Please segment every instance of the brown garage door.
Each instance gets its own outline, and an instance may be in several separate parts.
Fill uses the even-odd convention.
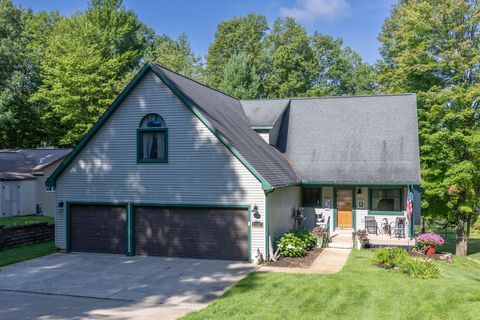
[[[135,245],[136,253],[142,255],[171,256],[184,257],[248,260],[248,209],[212,208],[190,208],[148,207],[136,207],[135,212]]]
[[[71,234],[71,251],[106,253],[114,253],[125,254],[125,249],[126,241],[125,237],[126,223],[126,208],[122,206],[94,205],[70,205],[70,212]]]

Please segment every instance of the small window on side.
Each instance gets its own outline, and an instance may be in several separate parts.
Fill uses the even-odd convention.
[[[302,190],[303,194],[303,198],[302,196],[303,201],[302,206],[321,206],[321,189],[319,188],[303,188]]]

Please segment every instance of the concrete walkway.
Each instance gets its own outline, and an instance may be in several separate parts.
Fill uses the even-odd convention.
[[[312,264],[309,268],[293,268],[281,267],[263,266],[259,268],[258,272],[279,272],[292,273],[315,274],[330,274],[335,273],[340,271],[346,263],[348,259],[351,249],[325,248],[322,252]]]

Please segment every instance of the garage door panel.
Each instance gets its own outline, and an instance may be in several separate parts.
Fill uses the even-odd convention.
[[[244,209],[186,208],[138,207],[135,211],[135,234],[136,250],[138,254],[187,257],[230,259],[248,260],[248,211]]]
[[[121,206],[93,205],[70,205],[71,237],[71,251],[107,253],[115,253],[124,254],[126,247],[126,240],[125,236],[126,230],[126,211],[125,207]]]

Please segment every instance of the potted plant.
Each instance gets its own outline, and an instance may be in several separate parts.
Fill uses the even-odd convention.
[[[327,231],[324,227],[318,226],[312,230],[312,233],[316,236],[317,240],[317,246],[318,248],[322,248],[325,237],[327,237]]]
[[[438,234],[429,232],[430,233],[425,233],[420,235],[416,238],[417,242],[418,242],[423,245],[424,249],[424,253],[428,256],[433,256],[436,252],[437,247],[441,245],[445,242],[443,238]]]
[[[352,232],[352,238],[354,242],[354,247],[358,250],[359,250],[363,247],[369,247],[369,243],[368,234],[366,231],[367,230],[359,230],[355,232]]]

